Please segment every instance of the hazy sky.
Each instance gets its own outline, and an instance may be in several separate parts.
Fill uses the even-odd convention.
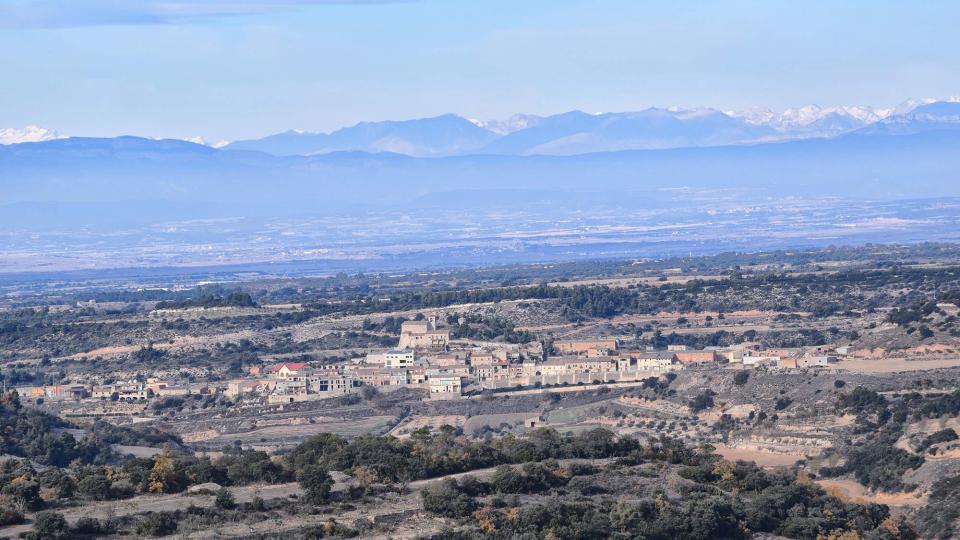
[[[253,137],[294,128],[325,131],[364,120],[401,119],[452,112],[484,120],[520,112],[545,114],[577,109],[593,112],[635,110],[653,106],[713,106],[726,109],[758,105],[782,108],[810,103],[890,106],[910,97],[960,95],[960,1],[691,1],[435,0],[431,1],[217,0],[0,0],[0,128],[37,124],[73,135],[203,136],[210,140]]]

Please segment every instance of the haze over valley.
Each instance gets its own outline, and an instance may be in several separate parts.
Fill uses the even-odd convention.
[[[864,108],[802,109],[780,114],[752,111],[751,115],[729,115],[713,110],[650,110],[638,113],[591,115],[577,112],[549,117],[517,117],[503,124],[479,124],[453,115],[412,121],[366,123],[327,134],[290,133],[214,148],[193,142],[132,137],[102,138],[66,137],[32,129],[26,136],[46,140],[0,145],[0,163],[7,182],[0,199],[2,273],[140,266],[200,266],[312,260],[364,260],[388,268],[404,256],[428,266],[477,264],[485,259],[517,261],[592,256],[655,256],[688,251],[703,253],[729,249],[765,249],[793,241],[808,245],[880,239],[891,241],[948,240],[954,237],[953,200],[940,198],[960,196],[955,174],[960,162],[960,102],[923,100],[879,112]],[[430,254],[440,248],[453,250],[439,258]],[[918,215],[917,204],[932,210]],[[869,210],[850,216],[852,207]]]

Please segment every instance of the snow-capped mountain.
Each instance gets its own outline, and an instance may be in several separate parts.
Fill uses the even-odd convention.
[[[908,113],[921,106],[933,103],[939,100],[932,98],[924,98],[920,99],[908,99],[894,107],[892,114],[899,115]]]
[[[189,137],[182,140],[196,144],[197,144],[214,148],[222,148],[230,144],[230,141],[224,140],[213,142],[207,141],[203,136],[197,135],[198,136]]]
[[[875,134],[912,134],[933,131],[955,131],[960,130],[960,99],[945,101],[937,101],[919,106],[905,113],[892,115],[877,122],[862,130],[864,133]]]
[[[829,136],[861,128],[874,123],[893,114],[894,109],[877,109],[867,106],[849,106],[823,107],[816,105],[809,105],[797,108],[792,108],[779,112],[766,108],[752,108],[742,111],[734,111],[726,113],[733,117],[741,118],[750,124],[772,128],[787,138],[802,137]]]
[[[472,122],[479,127],[486,129],[500,135],[506,135],[514,132],[533,127],[539,124],[545,118],[537,115],[519,114],[515,114],[504,120],[493,120],[483,121],[470,119]]]
[[[28,142],[40,142],[63,138],[65,137],[53,130],[33,125],[29,125],[23,128],[0,128],[0,144],[6,145],[23,143]]]
[[[718,146],[829,137],[876,127],[888,131],[895,128],[912,132],[955,121],[950,118],[940,118],[935,125],[931,118],[906,118],[910,113],[934,105],[952,101],[910,100],[892,108],[876,108],[868,106],[806,106],[777,111],[767,108],[752,108],[741,111],[724,112],[713,108],[652,108],[631,112],[592,113],[573,111],[547,116],[516,114],[506,119],[481,121],[450,114],[437,117],[398,121],[365,122],[328,133],[290,131],[254,140],[239,141],[226,145],[226,149],[257,150],[276,155],[314,155],[340,151],[387,152],[417,157],[439,157],[474,154],[527,155],[570,155],[599,152]],[[190,139],[201,144],[209,144],[201,139]]]
[[[504,135],[486,146],[482,153],[514,155],[568,155],[610,151],[727,145],[760,140],[775,133],[768,127],[756,126],[713,109],[669,109],[651,108],[641,111],[633,112],[592,114],[580,111],[573,111],[540,119],[536,125]]]

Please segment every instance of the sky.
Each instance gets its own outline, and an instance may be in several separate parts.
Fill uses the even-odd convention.
[[[590,112],[638,110],[653,106],[710,106],[726,110],[760,105],[778,109],[808,104],[893,106],[906,99],[960,95],[960,41],[954,28],[960,17],[960,2],[931,0],[920,2],[873,0],[824,1],[492,0],[353,1],[303,0],[0,0],[0,128],[37,124],[69,135],[110,136],[125,134],[183,138],[201,135],[209,141],[251,138],[292,129],[327,131],[362,121],[413,118],[452,113],[478,119],[502,119],[514,113],[550,114],[578,109]]]

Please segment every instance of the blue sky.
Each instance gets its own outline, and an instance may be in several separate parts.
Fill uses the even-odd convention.
[[[402,119],[452,112],[481,119],[500,118],[518,112],[546,114],[578,109],[592,112],[634,110],[655,106],[713,106],[725,109],[757,105],[782,108],[810,103],[891,106],[907,98],[960,95],[960,42],[954,26],[960,18],[960,3],[947,1],[656,1],[426,0],[422,1],[226,0],[0,0],[0,128],[37,124],[73,135],[205,136],[208,140],[249,138],[289,129],[328,130],[365,120]]]

